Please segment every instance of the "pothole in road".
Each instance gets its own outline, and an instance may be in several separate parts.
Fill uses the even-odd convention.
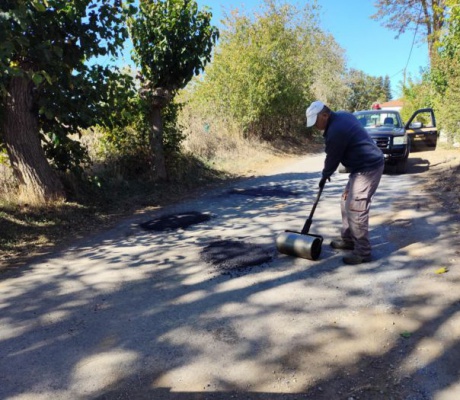
[[[233,194],[249,196],[256,197],[278,197],[285,198],[294,196],[298,196],[298,193],[292,191],[278,186],[274,186],[270,187],[261,187],[242,189],[233,189],[228,192],[229,194]]]
[[[192,225],[198,224],[204,222],[209,221],[212,217],[208,214],[193,211],[181,213],[166,215],[140,224],[141,227],[146,230],[157,231],[167,231],[180,229],[184,229]]]
[[[234,240],[218,240],[209,244],[201,250],[201,257],[205,262],[214,266],[222,274],[233,276],[239,276],[247,272],[253,267],[273,260],[273,251],[267,246],[259,245],[252,243]]]

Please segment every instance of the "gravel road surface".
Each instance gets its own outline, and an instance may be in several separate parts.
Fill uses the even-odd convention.
[[[404,175],[384,175],[371,210],[371,236],[375,260],[367,264],[346,267],[341,260],[345,253],[331,249],[328,242],[340,232],[339,199],[348,175],[336,173],[326,187],[317,209],[311,231],[326,238],[319,261],[313,261],[277,254],[274,243],[277,235],[286,229],[300,230],[315,198],[324,155],[305,156],[264,176],[249,178],[155,212],[138,214],[119,223],[114,229],[98,234],[46,259],[42,258],[21,269],[8,271],[0,276],[0,399],[30,400],[69,399],[344,399],[348,400],[369,399],[455,400],[460,398],[460,279],[459,216],[446,212],[423,188],[423,171],[428,168],[424,154],[411,159],[410,172]],[[199,222],[188,226],[173,225],[180,220],[196,216]]]

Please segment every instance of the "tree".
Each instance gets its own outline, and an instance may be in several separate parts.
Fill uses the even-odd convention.
[[[377,0],[375,6],[378,10],[372,17],[373,19],[380,20],[385,27],[397,31],[397,38],[409,28],[415,29],[417,33],[420,27],[428,46],[430,61],[435,53],[436,44],[439,40],[445,20],[446,6],[446,0]]]
[[[374,102],[384,102],[390,100],[391,98],[390,82],[388,77],[373,77],[359,70],[351,69],[348,74],[347,84],[350,90],[345,109],[352,111],[365,109],[369,109]]]
[[[248,135],[261,137],[276,133],[276,126],[282,125],[280,118],[303,114],[305,83],[302,79],[304,74],[299,63],[299,43],[295,31],[286,27],[292,17],[292,10],[288,7],[277,8],[269,6],[254,20],[235,11],[226,21],[227,27],[222,33],[219,45],[212,63],[207,69],[203,81],[197,85],[198,89],[195,95],[199,101],[206,103],[204,114],[209,116],[218,112],[220,117],[229,118],[234,121],[241,131]]]
[[[432,86],[429,73],[426,72],[422,74],[421,78],[417,80],[409,79],[407,84],[402,89],[404,107],[401,111],[401,116],[406,122],[414,112],[419,109],[433,106]]]
[[[388,101],[392,99],[391,81],[388,75],[387,74],[384,78],[382,92],[383,98],[384,96],[384,101]]]
[[[35,203],[44,203],[65,199],[63,187],[54,169],[49,164],[45,150],[54,157],[55,167],[67,168],[71,164],[78,165],[84,153],[78,144],[67,137],[98,121],[98,106],[113,100],[107,96],[106,88],[109,80],[115,77],[113,71],[95,64],[90,67],[86,62],[93,56],[115,55],[127,36],[127,32],[123,27],[122,1],[80,0],[36,0],[32,1],[6,0],[0,6],[0,32],[2,39],[0,43],[0,92],[1,136],[6,147],[13,171],[18,181],[22,198]]]
[[[226,125],[236,126],[238,131],[246,135],[268,140],[278,137],[305,133],[305,106],[314,99],[315,94],[321,97],[324,101],[335,100],[341,92],[340,88],[343,69],[341,54],[332,38],[323,34],[315,19],[315,10],[307,6],[305,10],[299,11],[295,6],[270,0],[266,0],[263,7],[252,16],[234,10],[225,20],[225,28],[222,32],[212,63],[207,67],[203,77],[195,82],[192,95],[193,105],[205,119],[211,117],[224,121]]]
[[[155,179],[163,180],[167,179],[163,145],[163,125],[161,111],[173,98],[178,89],[184,88],[194,75],[198,75],[211,58],[212,48],[218,37],[218,30],[210,24],[212,15],[207,9],[199,11],[196,1],[191,0],[139,0],[139,11],[136,15],[129,18],[128,24],[134,49],[134,60],[140,69],[143,86],[142,91],[146,107],[146,114],[151,126],[151,134],[150,139]]]
[[[341,109],[345,107],[345,101],[349,95],[349,89],[346,83],[347,79],[346,66],[344,55],[344,51],[338,44],[333,37],[317,28],[314,25],[309,28],[303,30],[301,47],[302,51],[302,57],[309,66],[312,81],[311,86],[315,99],[320,99],[329,105],[332,109]]]
[[[446,135],[449,142],[452,143],[460,138],[459,130],[460,126],[460,113],[458,105],[460,101],[460,9],[457,1],[451,0],[446,0],[448,11],[446,22],[447,28],[445,34],[440,41],[437,53],[434,60],[429,78],[432,84],[430,87],[437,116],[439,117],[439,124]]]

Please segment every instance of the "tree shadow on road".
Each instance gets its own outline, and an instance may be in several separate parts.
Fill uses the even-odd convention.
[[[294,198],[258,197],[229,197],[227,192],[214,193],[193,203],[197,210],[211,212],[216,217],[193,228],[160,234],[142,231],[138,225],[147,218],[142,215],[98,237],[77,244],[71,249],[30,268],[28,276],[13,276],[3,292],[0,343],[0,397],[39,396],[61,398],[124,399],[221,399],[236,398],[275,400],[303,398],[318,399],[348,398],[397,399],[430,399],[458,382],[460,340],[447,334],[460,310],[459,300],[454,293],[449,301],[439,302],[437,288],[443,289],[446,278],[441,276],[424,294],[408,289],[417,274],[425,274],[437,262],[437,254],[432,253],[411,261],[410,238],[391,248],[396,255],[389,257],[382,249],[379,260],[368,265],[344,267],[338,255],[327,248],[318,262],[281,256],[268,263],[248,268],[246,273],[235,278],[219,274],[199,257],[199,250],[214,240],[236,236],[242,240],[251,238],[262,244],[272,243],[282,226],[301,226],[317,190],[317,174],[292,173],[248,181],[247,186],[282,185],[302,195]],[[329,233],[330,225],[337,222],[338,211],[326,207],[328,197],[339,198],[344,183],[337,178],[328,188],[323,207],[318,209],[314,224],[316,231]],[[372,230],[373,239],[381,246],[391,246],[389,238],[403,235],[408,228],[432,224],[425,213],[410,224]],[[438,342],[437,353],[418,353],[429,341]],[[384,190],[379,201],[383,205],[393,200],[395,194]],[[454,233],[441,239],[445,245],[457,242]],[[441,232],[434,226],[428,242],[440,237]]]

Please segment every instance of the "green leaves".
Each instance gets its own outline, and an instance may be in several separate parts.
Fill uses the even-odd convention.
[[[458,128],[460,120],[460,112],[458,106],[460,99],[460,8],[457,1],[451,0],[446,0],[447,12],[445,20],[447,29],[441,37],[431,64],[431,70],[427,79],[429,83],[430,95],[434,104],[440,127],[447,137],[448,142],[452,144],[460,139],[460,134]]]
[[[34,72],[31,74],[31,78],[35,85],[35,86],[39,86],[45,79],[47,83],[51,85],[52,84],[52,80],[51,76],[45,71],[43,70],[38,72]]]
[[[198,74],[210,60],[212,48],[218,37],[218,30],[211,25],[211,14],[207,11],[199,11],[195,1],[185,0],[172,0],[164,1],[140,0],[138,14],[128,16],[128,24],[134,48],[133,58],[152,87],[164,87],[170,90],[176,90],[185,86],[193,76]]]
[[[64,170],[78,167],[86,155],[80,144],[67,137],[95,123],[108,123],[103,119],[111,114],[100,111],[113,101],[107,94],[112,83],[118,79],[117,72],[93,63],[88,65],[88,60],[103,55],[116,56],[128,35],[124,14],[134,12],[133,0],[111,0],[32,0],[1,2],[0,10],[0,95],[8,93],[11,77],[23,77],[28,79],[33,90],[24,95],[32,95],[33,108],[39,110],[37,114],[39,128],[44,132],[45,151],[56,167]],[[129,92],[131,83],[125,83],[125,91]]]
[[[212,61],[201,80],[197,80],[193,95],[195,106],[200,108],[205,120],[213,117],[234,123],[248,135],[268,138],[305,133],[305,105],[312,100],[314,90],[324,101],[335,100],[345,89],[345,85],[340,81],[344,68],[344,63],[340,49],[335,42],[321,31],[315,21],[315,10],[308,7],[302,12],[293,6],[267,0],[264,7],[253,16],[248,16],[234,11],[226,22],[226,27],[221,36]]]
[[[48,2],[49,1],[43,0],[44,1],[38,0],[34,0],[36,1],[32,1],[32,4],[35,9],[40,12],[45,12],[47,7],[49,7]]]
[[[346,106],[345,108],[351,111],[356,111],[366,109],[370,109],[372,103],[377,102],[381,103],[391,99],[391,93],[390,82],[388,76],[384,78],[382,77],[374,77],[364,73],[363,71],[352,69],[348,72],[347,81],[347,85],[350,90]]]
[[[400,336],[405,339],[408,339],[412,337],[412,333],[408,331],[403,331],[405,332],[400,333]]]

